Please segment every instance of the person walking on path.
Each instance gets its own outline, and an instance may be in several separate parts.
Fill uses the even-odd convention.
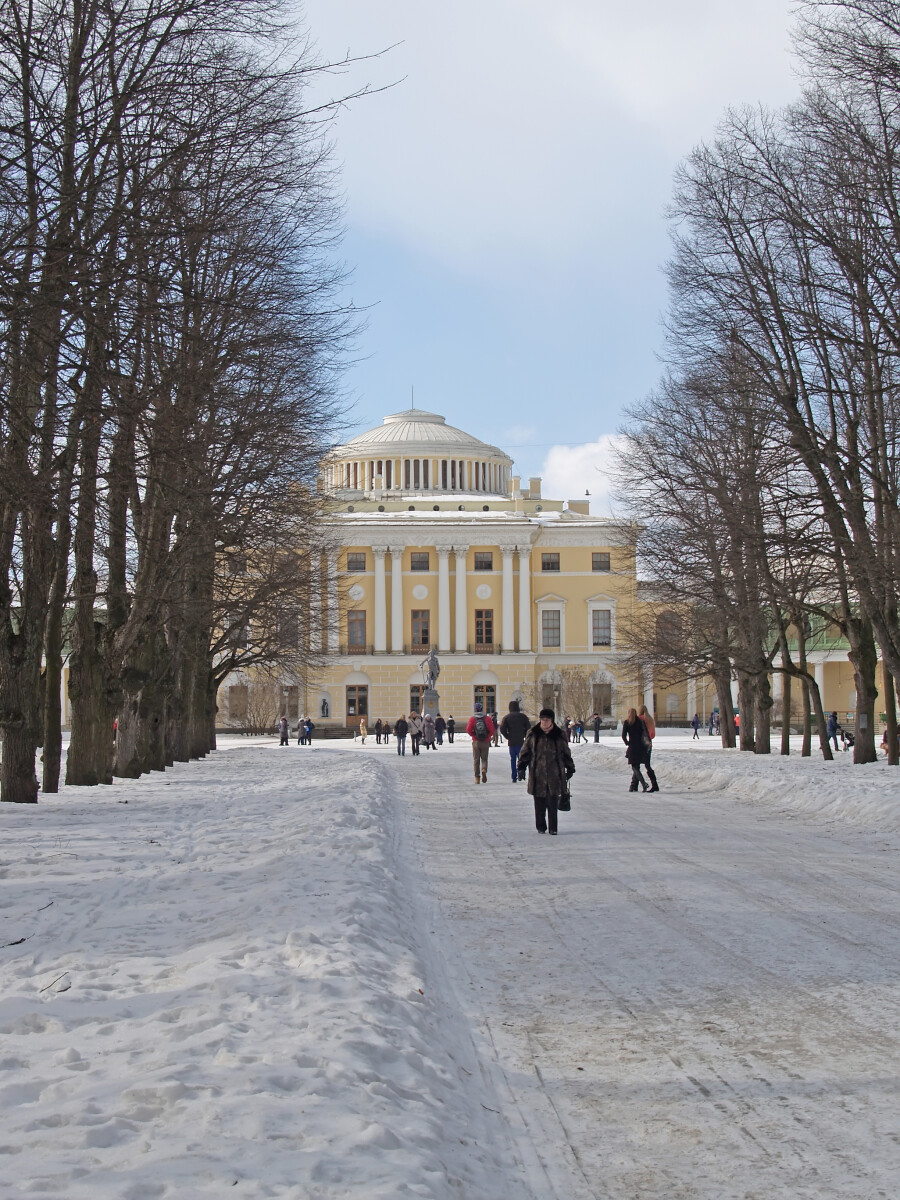
[[[483,706],[480,702],[476,702],[473,716],[467,722],[466,732],[472,740],[473,762],[476,784],[486,783],[489,751],[494,731],[494,726],[490,717],[483,712]]]
[[[409,725],[403,715],[395,722],[394,729],[397,745],[397,754],[405,757],[406,744],[406,740],[409,730]]]
[[[496,747],[500,742],[500,725],[499,716],[495,709],[489,714],[494,727],[494,732],[492,740],[492,745]]]
[[[443,743],[443,737],[448,725],[439,712],[435,720],[435,730],[437,745],[442,747]]]
[[[413,756],[418,756],[420,753],[420,744],[422,733],[422,723],[420,715],[415,711],[411,711],[408,720],[410,738]]]
[[[289,735],[290,731],[288,718],[284,714],[280,719],[279,724],[280,746],[289,746]]]
[[[638,711],[638,715],[643,721],[650,739],[650,744],[646,754],[646,770],[651,783],[650,792],[657,792],[660,790],[658,785],[657,778],[651,764],[652,750],[652,744],[655,737],[656,731],[655,721],[653,716],[645,705],[641,705]]]
[[[436,732],[434,719],[427,713],[422,722],[422,741],[427,749],[435,749]]]
[[[382,732],[383,742],[385,745],[389,744],[389,740],[391,733],[391,727],[389,721],[384,720],[382,724]]]
[[[528,793],[533,796],[536,829],[540,833],[557,834],[557,819],[559,798],[567,791],[568,781],[576,772],[566,736],[555,722],[555,715],[553,709],[545,708],[540,711],[539,722],[529,730],[518,757],[518,779],[523,780],[528,770]]]
[[[360,718],[359,729],[359,735],[361,739],[362,745],[365,745],[366,738],[368,732],[365,718],[364,716]]]
[[[447,726],[448,744],[454,744],[454,738],[456,726],[455,720],[451,714],[447,722]]]
[[[695,712],[691,722],[693,733],[692,740],[699,740],[699,733],[700,721],[699,714]]]
[[[838,733],[839,727],[837,711],[830,713],[827,719],[826,728],[827,741],[829,745],[833,742],[835,751],[839,750],[838,741]]]
[[[381,719],[377,719],[374,727],[376,738],[376,744],[380,745],[381,743],[383,723],[382,723]]]
[[[305,741],[305,745],[312,746],[312,735],[315,728],[315,725],[311,718],[307,717],[304,724]]]
[[[651,790],[640,769],[648,760],[651,742],[647,728],[634,708],[630,708],[622,728],[622,739],[626,746],[626,759],[632,768],[632,779],[628,791],[637,792],[639,785],[644,792]]]
[[[297,745],[305,745],[305,716],[300,716],[296,730],[298,737]]]
[[[500,723],[500,732],[507,740],[510,758],[512,782],[518,782],[517,763],[522,746],[531,727],[531,724],[526,714],[520,711],[520,703],[516,700],[510,700],[509,705],[509,710]]]
[[[599,714],[595,712],[592,719],[592,723],[594,735],[594,742],[599,744],[599,736],[601,725],[601,718]]]

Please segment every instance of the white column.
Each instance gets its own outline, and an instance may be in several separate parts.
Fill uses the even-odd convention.
[[[387,551],[387,547],[373,547],[375,563],[374,632],[374,653],[385,653],[387,648],[386,603],[385,555]]]
[[[782,699],[783,693],[783,674],[779,671],[773,669],[772,682],[772,695],[773,701],[778,701]],[[781,659],[776,659],[772,667],[776,667],[781,665]]]
[[[391,649],[393,653],[403,653],[403,603],[402,580],[402,561],[403,549],[399,547],[391,547],[392,582]]]
[[[455,640],[457,652],[467,652],[467,593],[466,562],[467,552],[463,550],[455,550],[456,585],[455,608]]]
[[[652,665],[643,669],[643,703],[655,718],[656,715],[653,710],[654,675]]]
[[[502,619],[501,648],[503,653],[510,653],[515,651],[514,619],[513,570],[513,550],[501,548],[502,560]]]
[[[322,601],[322,585],[321,558],[316,555],[310,567],[309,639],[310,649],[313,653],[320,653],[322,649],[322,618],[323,614]]]
[[[824,688],[824,661],[814,663],[814,677],[821,696],[823,707],[825,703]]]
[[[451,647],[450,594],[449,571],[449,548],[443,548],[437,547],[438,561],[438,648],[440,652],[449,652]]]
[[[697,685],[695,679],[689,679],[687,683],[687,715],[689,722],[692,718],[697,709]]]
[[[339,646],[338,574],[337,552],[330,552],[327,556],[327,647],[330,652],[337,653]]]
[[[531,648],[531,623],[532,619],[531,608],[531,554],[530,547],[524,548],[519,546],[519,651],[530,652]]]

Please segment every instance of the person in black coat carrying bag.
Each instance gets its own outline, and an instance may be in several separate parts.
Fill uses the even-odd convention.
[[[565,735],[555,722],[554,710],[546,708],[541,710],[539,722],[530,729],[518,757],[518,778],[523,780],[528,769],[528,792],[533,796],[536,828],[539,833],[557,834],[557,815],[560,798],[568,791],[568,781],[575,772],[574,764]]]

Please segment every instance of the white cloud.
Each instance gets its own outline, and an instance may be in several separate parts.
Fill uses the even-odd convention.
[[[636,208],[659,214],[673,162],[712,130],[725,105],[758,99],[779,103],[796,93],[787,48],[791,0],[757,0],[752,7],[707,0],[644,0],[639,7],[609,0],[467,0],[441,7],[418,0],[305,0],[310,29],[323,55],[366,54],[400,42],[382,59],[360,64],[328,84],[335,95],[369,81],[376,86],[402,79],[395,89],[352,103],[338,120],[336,135],[354,226],[400,242],[469,274],[489,274],[498,264],[527,263],[535,272],[621,238]]]
[[[615,449],[620,440],[616,435],[609,434],[600,436],[596,441],[579,445],[556,445],[549,449],[542,468],[542,494],[548,498],[568,500],[584,500],[586,491],[590,493],[591,513],[600,516],[612,515],[610,490],[613,459]]]

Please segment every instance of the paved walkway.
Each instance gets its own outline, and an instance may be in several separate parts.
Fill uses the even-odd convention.
[[[406,850],[465,1009],[480,1029],[538,1198],[572,1200],[595,1197],[710,1200],[897,1196],[900,1189],[900,1127],[897,1120],[900,1067],[900,940],[897,840],[729,802],[718,796],[666,791],[664,755],[655,763],[663,790],[658,796],[629,795],[625,762],[618,777],[582,761],[573,783],[573,813],[561,815],[558,839],[537,835],[525,786],[511,784],[506,747],[492,750],[488,786],[474,787],[468,738],[455,746],[399,760],[392,746],[376,753],[395,775],[410,818]]]

